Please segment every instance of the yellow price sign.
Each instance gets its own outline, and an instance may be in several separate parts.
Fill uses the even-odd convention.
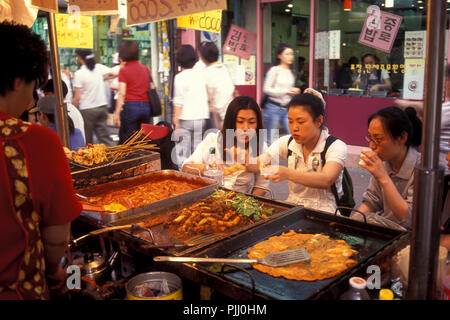
[[[210,11],[178,17],[177,20],[177,28],[183,28],[192,29],[206,31],[217,33],[221,33],[222,10],[214,10]]]
[[[72,15],[64,14],[55,14],[58,47],[83,48],[93,49],[93,22],[91,16]]]

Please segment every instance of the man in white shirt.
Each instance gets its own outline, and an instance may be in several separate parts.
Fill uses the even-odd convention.
[[[208,103],[212,118],[215,127],[220,130],[222,126],[224,117],[229,104],[233,100],[233,96],[235,89],[232,79],[226,67],[218,61],[219,53],[217,46],[211,42],[207,42],[200,48],[201,58],[207,66],[204,72],[206,82],[208,97]]]
[[[208,103],[205,79],[201,71],[194,70],[193,67],[198,58],[196,53],[193,47],[189,45],[183,45],[178,51],[176,55],[176,60],[183,70],[175,76],[174,85],[174,95],[173,102],[174,106],[173,121],[176,129],[175,133],[179,140],[176,145],[178,158],[181,164],[183,160],[190,156],[195,149],[198,143],[202,142],[203,133],[206,129],[207,121],[209,114]]]
[[[86,143],[94,143],[93,138],[94,132],[99,142],[112,147],[113,142],[109,135],[109,131],[106,124],[108,116],[107,103],[104,80],[108,78],[111,72],[110,68],[100,64],[95,64],[95,55],[89,50],[78,49],[77,52],[77,58],[82,65],[80,69],[75,72],[75,77],[74,81],[75,93],[73,103],[74,106],[78,107],[84,119]]]

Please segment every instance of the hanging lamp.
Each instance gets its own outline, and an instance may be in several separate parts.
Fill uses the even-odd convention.
[[[352,9],[352,1],[350,0],[344,0],[344,2],[343,7],[344,11],[351,11]]]

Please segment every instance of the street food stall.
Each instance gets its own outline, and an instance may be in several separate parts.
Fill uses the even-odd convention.
[[[159,283],[170,282],[169,271],[184,281],[167,292],[167,296],[179,290],[183,283],[193,283],[200,288],[204,286],[232,299],[304,300],[309,299],[338,299],[348,286],[348,280],[355,275],[367,278],[371,266],[378,266],[381,273],[381,287],[390,287],[392,266],[395,255],[408,244],[410,235],[407,231],[394,229],[302,207],[269,198],[234,192],[221,187],[216,181],[203,177],[171,170],[161,170],[160,155],[152,150],[150,141],[140,144],[125,144],[124,150],[108,149],[117,156],[101,161],[84,163],[75,159],[84,152],[67,152],[74,185],[84,209],[80,218],[73,223],[73,238],[66,254],[66,267],[77,266],[81,268],[83,285],[59,294],[69,299],[86,298],[96,299],[155,298],[153,290],[143,289],[144,293],[138,296],[135,289],[156,276]],[[271,269],[261,268],[262,263],[235,264],[239,259],[258,257],[260,246],[266,248],[264,252],[270,254],[280,251],[307,248],[308,259],[282,268],[286,273],[280,274]],[[222,258],[235,259],[235,263],[161,262],[171,257],[187,257],[196,258]],[[290,276],[301,267],[312,275],[294,279]],[[53,67],[58,70],[56,50],[52,50]],[[288,245],[282,239],[290,237],[299,238]],[[345,247],[339,256],[332,249]],[[64,131],[64,120],[60,120],[59,130]],[[54,72],[54,79],[59,83],[59,72]],[[57,93],[62,106],[61,92],[58,88]],[[338,261],[332,260],[343,257],[345,261]],[[95,145],[85,149],[96,149]],[[431,258],[428,265],[434,265]],[[137,281],[135,276],[143,278]]]

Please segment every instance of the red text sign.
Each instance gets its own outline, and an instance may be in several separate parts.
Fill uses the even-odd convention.
[[[223,52],[239,56],[245,59],[249,59],[254,47],[256,40],[256,33],[250,31],[239,27],[234,25],[231,25],[230,29],[223,48]]]

